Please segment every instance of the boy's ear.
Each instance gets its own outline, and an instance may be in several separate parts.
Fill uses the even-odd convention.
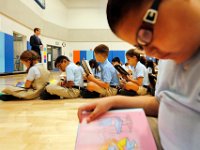
[[[103,54],[104,58],[108,58],[108,54],[104,54],[106,53]]]

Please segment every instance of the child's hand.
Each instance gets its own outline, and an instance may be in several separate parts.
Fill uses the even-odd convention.
[[[87,74],[87,79],[90,81],[92,81],[96,78],[92,75],[90,73],[88,76]]]
[[[132,76],[128,75],[126,76],[128,81],[132,81]]]
[[[60,82],[61,87],[67,87],[67,82],[65,81],[61,81],[63,82]]]
[[[40,47],[40,50],[43,50],[43,45],[38,46]]]
[[[101,115],[105,113],[114,105],[113,98],[114,97],[108,97],[100,99],[95,102],[84,105],[80,107],[79,106],[78,112],[78,116],[80,124],[82,121],[82,113],[85,111],[92,111],[90,115],[86,118],[87,123],[88,123],[94,120]]]
[[[83,74],[83,79],[86,80],[87,80],[87,76],[84,72]]]

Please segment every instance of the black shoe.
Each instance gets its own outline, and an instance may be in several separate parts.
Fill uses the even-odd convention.
[[[91,92],[86,89],[82,90],[81,91],[81,96],[84,98],[99,98],[100,96],[100,94],[96,92]]]
[[[43,100],[51,100],[60,99],[60,96],[54,95],[52,95],[45,90],[46,91],[44,91],[40,94],[40,98]]]
[[[21,100],[19,98],[11,95],[2,94],[1,96],[0,94],[0,100],[6,101],[10,101]]]
[[[122,90],[119,91],[119,95],[130,96],[137,96],[138,95],[135,91],[131,90],[120,89]]]

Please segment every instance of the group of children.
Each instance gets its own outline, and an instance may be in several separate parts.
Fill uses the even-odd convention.
[[[184,1],[166,1],[156,0],[152,1],[144,0],[108,0],[107,7],[107,19],[111,30],[116,36],[132,45],[136,45],[144,50],[147,55],[159,59],[159,64],[158,79],[156,85],[156,89],[155,96],[136,96],[132,97],[120,96],[116,96],[101,98],[91,103],[86,104],[79,107],[78,115],[81,122],[86,111],[90,112],[90,116],[83,118],[90,122],[96,119],[111,109],[136,108],[143,108],[148,118],[157,146],[157,150],[185,150],[189,149],[194,150],[198,150],[200,146],[199,140],[200,136],[200,79],[199,75],[200,63],[200,34],[195,34],[200,32],[199,24],[200,22],[200,0]],[[187,9],[186,13],[183,12]]]
[[[108,0],[107,9],[107,15],[108,23],[113,33],[123,40],[133,45],[137,45],[143,48],[147,55],[161,59],[159,63],[158,83],[157,81],[155,96],[142,96],[138,97],[114,96],[102,98],[95,101],[79,107],[78,112],[78,116],[81,123],[84,112],[89,111],[90,115],[86,118],[87,122],[91,122],[111,109],[130,108],[143,108],[147,116],[159,117],[158,119],[150,117],[148,118],[158,149],[175,150],[198,150],[200,146],[199,140],[200,136],[200,81],[198,70],[200,69],[200,33],[199,23],[200,17],[200,0],[184,1],[164,1],[156,0],[152,1],[130,0],[125,1],[121,0]],[[20,58],[23,64],[25,64],[29,69],[25,88],[7,87],[3,92],[17,97],[26,99],[36,97],[45,88],[49,74],[47,70],[39,63],[35,54],[30,51],[22,54]],[[106,46],[100,45],[95,48],[94,52],[97,61],[101,63],[101,78],[98,79],[91,75],[86,76],[88,82],[87,89],[91,91],[96,91],[104,95],[102,96],[116,94],[116,90],[120,83],[116,71],[112,65],[107,60],[109,50]],[[65,95],[66,88],[70,88],[72,95],[78,95],[82,79],[80,79],[81,75],[79,68],[69,61],[67,57],[60,56],[56,61],[55,65],[62,70],[67,72],[66,82],[60,84]],[[123,85],[125,89],[131,89],[135,91],[139,94],[143,94],[146,83],[144,69],[137,71],[137,68],[144,68],[139,62],[134,50],[129,50],[126,54],[128,62],[134,69],[133,78],[129,76],[124,77],[127,82]],[[49,84],[46,88],[47,93],[56,94],[53,90]]]
[[[33,51],[26,51],[21,54],[20,59],[23,64],[27,67],[28,74],[26,78],[25,86],[23,87],[10,86],[5,88],[2,92],[5,93],[0,98],[2,99],[6,97],[9,99],[33,99],[39,97],[46,100],[49,99],[59,99],[76,98],[81,97],[86,98],[89,94],[89,98],[96,97],[100,97],[113,96],[118,94],[123,95],[143,95],[147,94],[147,90],[149,85],[147,69],[144,65],[140,63],[140,54],[133,49],[127,51],[126,55],[127,61],[130,66],[128,71],[130,75],[124,76],[125,75],[120,75],[114,67],[120,61],[113,58],[112,64],[108,61],[109,49],[106,45],[101,44],[94,49],[94,55],[96,60],[92,60],[89,62],[94,74],[90,74],[86,75],[80,63],[75,64],[69,60],[67,56],[62,55],[57,58],[55,62],[55,67],[59,69],[62,73],[66,74],[60,78],[58,83],[49,83],[49,77],[50,73],[39,61],[39,56]],[[84,81],[88,82],[84,88]]]

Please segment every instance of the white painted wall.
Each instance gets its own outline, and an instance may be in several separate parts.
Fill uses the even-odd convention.
[[[82,8],[81,7],[73,8],[67,8],[67,7],[63,5],[62,0],[46,0],[46,9],[44,10],[40,8],[34,0],[19,0],[23,3],[35,13],[47,21],[61,26],[70,29],[107,29],[109,28],[107,23],[106,14],[106,2],[103,3],[105,3],[105,7],[97,8],[90,8],[86,7]],[[85,5],[78,2],[81,4],[76,3],[76,7],[77,6]]]
[[[109,29],[108,22],[107,24],[106,10],[105,8],[100,9],[84,8],[81,8],[77,9],[70,9],[68,10],[67,21],[68,19],[67,27],[70,29]]]
[[[46,0],[46,7],[45,9],[41,9],[41,7],[33,0],[19,0],[23,3],[35,13],[45,20],[52,23],[59,25],[63,27],[66,27],[67,25],[67,9],[60,0]]]
[[[71,51],[74,50],[88,50],[92,49],[92,50],[97,46],[101,44],[104,44],[108,46],[110,50],[127,50],[133,48],[133,46],[125,42],[111,42],[107,41],[109,42],[68,42],[67,49]]]
[[[34,32],[30,29],[20,24],[9,18],[5,16],[0,14],[0,23],[1,25],[0,32],[2,32],[6,33],[10,35],[13,35],[13,32],[16,32],[21,34],[25,36],[25,40],[23,41],[25,41],[24,46],[25,44],[24,48],[25,46],[26,48],[26,41],[29,41],[30,37],[33,33]],[[68,54],[66,50],[67,49],[62,46],[62,44],[63,42],[67,42],[65,41],[58,40],[56,39],[50,38],[42,36],[40,37],[43,43],[45,49],[47,45],[51,45],[61,47],[62,53],[65,54],[65,53]]]
[[[106,8],[66,8],[60,0],[46,0],[46,9],[44,10],[40,8],[34,0],[16,0],[15,2],[16,6],[12,5],[13,0],[6,0],[8,9],[9,7],[9,11],[4,10],[2,5],[0,8],[0,12],[1,10],[10,16],[10,15],[15,18],[13,19],[17,18],[16,21],[12,20],[12,19],[0,14],[0,31],[5,32],[12,35],[14,31],[26,36],[27,40],[29,40],[29,38],[33,33],[32,29],[35,22],[31,18],[31,14],[33,15],[35,13],[34,19],[38,17],[37,25],[41,25],[44,32],[48,33],[47,36],[41,36],[42,41],[45,47],[47,44],[62,47],[62,52],[62,54],[67,55],[72,61],[73,55],[72,56],[73,50],[77,49],[82,50],[92,49],[99,44],[103,43],[109,46],[110,50],[126,50],[132,48],[132,46],[126,43],[115,37],[111,32],[108,26],[106,15]],[[20,12],[15,13],[15,8],[17,5],[16,1],[21,3],[24,5],[20,5]],[[66,41],[67,47],[63,48],[62,45],[63,41]],[[15,16],[22,11],[22,16],[20,17]],[[60,26],[53,26],[50,22],[54,24],[59,24]],[[32,13],[26,13],[29,9]],[[43,20],[48,20],[44,24]],[[27,26],[24,26],[24,21]],[[56,34],[56,38],[49,38],[51,37],[55,37]],[[66,29],[68,32],[62,30]],[[23,9],[24,6],[28,7]],[[21,24],[15,21],[21,22]],[[61,38],[62,40],[56,40]],[[23,11],[26,9],[25,13]]]

